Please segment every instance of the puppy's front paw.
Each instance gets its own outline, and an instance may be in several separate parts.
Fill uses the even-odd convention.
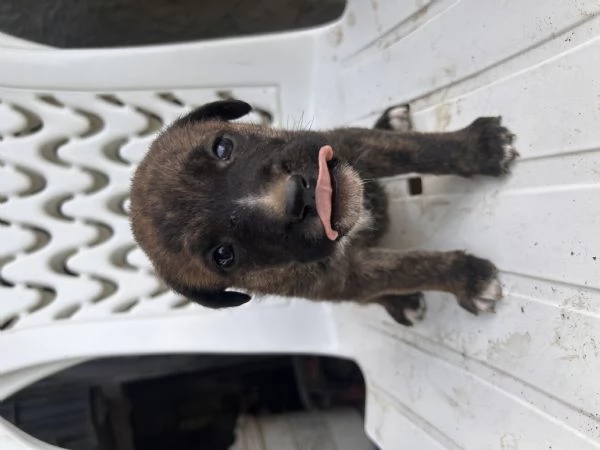
[[[406,326],[412,326],[424,319],[426,311],[426,305],[423,293],[421,291],[413,294],[398,295],[394,296],[394,295],[385,296],[379,301],[394,320],[399,323]]]
[[[461,278],[464,280],[464,287],[457,295],[458,302],[466,310],[476,315],[481,312],[494,312],[497,302],[501,300],[503,295],[501,285],[497,277],[497,269],[492,263],[486,260],[469,255],[465,255],[466,262],[461,270],[463,271]]]
[[[376,122],[373,128],[378,129],[389,130],[399,132],[407,132],[412,130],[412,123],[410,117],[410,108],[408,104],[403,105],[399,105],[388,108]]]
[[[495,312],[496,303],[502,299],[502,288],[500,282],[496,279],[492,279],[488,284],[478,296],[473,298],[473,302],[476,309],[476,313],[481,312]]]
[[[500,117],[483,117],[475,120],[466,130],[471,135],[473,144],[472,148],[474,164],[474,173],[486,175],[498,176],[508,172],[512,163],[519,155],[513,144],[515,137],[506,127],[502,126]]]

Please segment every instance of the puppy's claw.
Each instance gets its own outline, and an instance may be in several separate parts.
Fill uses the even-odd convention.
[[[481,312],[486,313],[491,313],[495,312],[497,302],[501,300],[503,295],[502,292],[502,288],[500,282],[494,278],[484,288],[480,294],[469,302],[468,303],[470,307],[466,308],[471,312],[476,315]]]
[[[504,142],[502,146],[503,156],[500,162],[501,167],[504,173],[508,172],[511,164],[516,158],[520,156],[513,143],[515,135],[511,133],[505,128],[503,128],[502,139]]]
[[[410,119],[410,110],[408,105],[402,105],[400,106],[394,107],[388,111],[388,118],[391,129],[395,131],[401,132],[405,132],[410,131],[412,127]]]
[[[494,278],[488,284],[481,293],[479,297],[484,300],[489,301],[499,301],[502,297],[502,288],[500,282]]]
[[[407,132],[412,130],[412,123],[410,117],[410,107],[407,103],[402,105],[398,105],[388,108],[377,121],[373,127],[377,129],[382,129],[400,132]]]
[[[426,305],[425,300],[423,294],[419,294],[418,297],[419,304],[417,308],[413,309],[406,308],[404,311],[404,315],[410,324],[409,327],[423,320],[425,316],[426,310]]]
[[[513,162],[519,155],[514,145],[515,135],[507,128],[502,125],[500,117],[480,117],[473,122],[467,129],[472,133],[477,135],[478,146],[473,152],[474,159],[472,168],[466,171],[472,174],[478,174],[498,176],[508,173]]]

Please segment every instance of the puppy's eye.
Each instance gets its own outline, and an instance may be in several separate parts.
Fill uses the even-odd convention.
[[[229,139],[224,137],[220,137],[215,140],[213,147],[213,151],[216,157],[221,160],[228,160],[230,157],[233,150],[233,142]]]
[[[215,263],[219,268],[226,269],[231,268],[235,263],[235,253],[233,247],[230,245],[221,245],[215,249],[212,256]]]

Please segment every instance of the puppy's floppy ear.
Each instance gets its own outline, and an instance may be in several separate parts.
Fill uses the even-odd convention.
[[[225,121],[237,119],[249,113],[252,109],[251,105],[245,102],[238,100],[223,100],[206,104],[194,110],[177,121],[180,124],[209,120],[221,120]]]
[[[239,306],[251,300],[250,296],[246,294],[234,291],[213,291],[193,288],[179,285],[169,284],[171,288],[191,301],[203,306],[215,309],[222,308],[226,308]]]

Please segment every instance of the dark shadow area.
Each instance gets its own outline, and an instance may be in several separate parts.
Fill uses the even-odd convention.
[[[412,177],[408,179],[408,190],[410,195],[412,196],[421,195],[423,192],[423,185],[422,178],[420,177]]]
[[[281,414],[306,412],[308,420],[311,412],[351,409],[364,418],[365,387],[360,368],[351,361],[335,358],[304,356],[175,355],[110,358],[92,361],[63,371],[31,385],[0,403],[0,415],[31,435],[47,443],[74,450],[227,450],[234,443],[236,425],[240,417],[276,417]]]
[[[258,0],[254,1],[228,0],[93,0],[86,1],[72,0],[1,0],[0,5],[0,30],[5,33],[42,44],[64,48],[117,47],[181,42],[268,33],[317,26],[334,20],[341,15],[345,6],[345,0]]]

